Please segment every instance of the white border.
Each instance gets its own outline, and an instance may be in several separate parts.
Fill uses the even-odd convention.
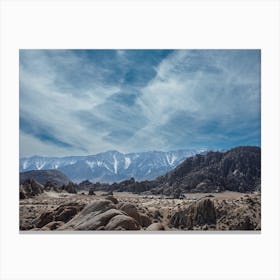
[[[1,218],[0,271],[1,279],[195,279],[280,279],[279,262],[279,227],[279,158],[279,76],[279,1],[141,1],[100,1],[27,1],[1,1],[1,3],[1,138]],[[199,48],[253,48],[262,49],[262,233],[258,235],[248,234],[237,235],[231,234],[143,235],[89,235],[67,234],[53,235],[23,235],[18,232],[18,94],[18,48],[180,48],[184,49]]]

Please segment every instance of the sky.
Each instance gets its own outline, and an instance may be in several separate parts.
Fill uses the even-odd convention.
[[[158,150],[165,151],[184,149],[224,149],[244,145],[260,145],[261,122],[260,105],[260,80],[261,58],[260,50],[20,50],[19,55],[20,142],[20,156],[40,155],[45,156],[62,156],[95,154],[109,150],[117,150],[124,153]]]

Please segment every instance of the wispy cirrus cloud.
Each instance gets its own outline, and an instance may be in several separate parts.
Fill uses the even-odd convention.
[[[112,149],[128,152],[159,149],[163,150],[206,147],[213,148],[225,148],[238,145],[260,145],[260,51],[255,50],[92,50],[20,50],[20,124],[21,134],[20,149],[21,155],[35,154],[52,155],[87,154]]]
[[[227,147],[238,145],[260,145],[260,52],[253,50],[240,50],[230,51],[216,50],[210,51],[203,50],[199,51],[178,51],[173,53],[157,67],[157,75],[142,90],[142,95],[138,102],[144,110],[150,124],[137,133],[142,143],[146,141],[156,142],[160,149],[188,146],[195,147],[207,146],[212,148]]]

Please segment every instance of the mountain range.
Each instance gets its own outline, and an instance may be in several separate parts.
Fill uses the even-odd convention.
[[[20,158],[20,172],[24,172],[34,170],[56,170],[60,171],[64,174],[71,180],[75,182],[79,182],[85,180],[90,180],[93,182],[118,182],[133,177],[138,181],[155,179],[156,177],[160,176],[173,169],[181,163],[187,158],[199,154],[204,154],[208,151],[205,149],[196,150],[194,149],[186,149],[182,150],[172,151],[167,152],[157,151],[151,151],[145,152],[124,154],[117,151],[109,151],[95,155],[81,156],[55,157],[50,157],[36,156]]]
[[[246,192],[261,191],[261,151],[260,147],[246,146],[239,146],[224,152],[215,152],[211,151],[203,155],[199,154],[188,158],[172,170],[153,180],[138,182],[132,179],[110,185],[95,185],[94,188],[119,191],[125,191],[139,193],[148,191],[154,194],[160,194],[178,196],[184,192],[188,193],[192,192],[197,193],[217,192],[228,191]]]
[[[95,182],[86,180],[78,184],[74,184],[60,171],[56,169],[48,170],[37,170],[22,172],[20,174],[20,182],[23,183],[28,179],[35,180],[46,186],[47,181],[53,182],[57,186],[65,185],[68,183],[78,189],[83,190],[87,190],[91,189],[95,190],[128,192],[139,193],[147,192],[151,194],[161,194],[176,197],[180,197],[181,193],[186,193],[195,192],[199,193],[204,192],[220,192],[225,191],[252,192],[261,190],[261,151],[260,147],[244,146],[234,148],[224,152],[216,152],[210,151],[204,154],[197,154],[187,158],[181,163],[171,170],[153,180],[135,180],[135,178],[126,179],[122,181],[111,184],[104,182]]]

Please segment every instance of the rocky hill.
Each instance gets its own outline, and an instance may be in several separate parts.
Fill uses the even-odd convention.
[[[60,186],[69,184],[70,181],[68,177],[61,172],[57,170],[30,170],[32,171],[22,172],[20,174],[20,184],[22,184],[27,180],[34,180],[41,184],[41,185],[45,185],[47,183],[45,182],[50,182],[56,185],[56,186]]]
[[[218,192],[227,190],[232,191],[244,192],[260,190],[261,185],[261,149],[258,147],[245,146],[243,147],[237,147],[225,152],[210,152],[205,155],[197,155],[187,159],[173,170],[162,176],[156,179],[157,184],[159,188],[170,189],[180,189],[187,192]]]

